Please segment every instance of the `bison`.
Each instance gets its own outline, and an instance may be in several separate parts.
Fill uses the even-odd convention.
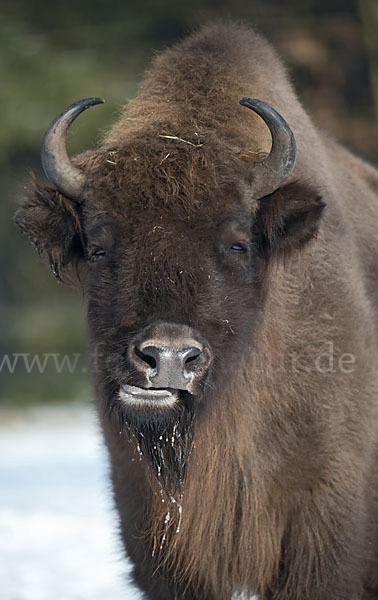
[[[261,600],[353,600],[378,598],[378,463],[377,336],[378,314],[378,172],[315,127],[297,98],[284,67],[269,43],[244,25],[222,22],[208,25],[156,57],[139,91],[97,149],[69,159],[64,145],[68,126],[85,109],[103,101],[97,98],[81,99],[63,112],[48,129],[43,142],[42,161],[50,186],[32,179],[16,215],[16,223],[48,260],[58,280],[72,267],[85,264],[91,361],[97,406],[111,462],[113,488],[124,545],[134,567],[133,578],[148,599],[221,600],[258,594]]]

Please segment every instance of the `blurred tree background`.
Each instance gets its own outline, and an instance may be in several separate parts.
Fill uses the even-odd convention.
[[[139,3],[131,0],[68,0],[62,4],[38,0],[2,0],[0,7],[0,188],[1,194],[0,217],[0,402],[18,405],[32,401],[60,401],[88,397],[90,393],[85,361],[85,299],[82,291],[65,286],[58,286],[46,266],[36,256],[12,224],[12,216],[30,168],[43,180],[39,156],[40,143],[45,130],[56,114],[73,101],[86,96],[104,96],[106,104],[90,111],[71,128],[68,143],[69,152],[74,154],[95,145],[98,134],[113,122],[121,105],[135,94],[140,77],[154,53],[182,37],[195,27],[214,18],[229,17],[250,23],[273,42],[290,68],[295,86],[305,106],[316,122],[366,159],[378,164],[378,0],[218,0],[145,0]],[[36,365],[28,375],[23,358],[19,359],[13,374],[9,372],[17,354],[39,355],[41,362],[46,354],[81,355],[72,375],[66,367],[58,374],[52,360],[42,375]],[[10,363],[4,362],[4,356],[9,356]]]

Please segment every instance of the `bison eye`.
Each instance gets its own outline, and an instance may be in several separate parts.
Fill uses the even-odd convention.
[[[95,262],[104,257],[108,254],[107,253],[104,249],[100,248],[96,248],[98,249],[94,249],[89,255],[89,259],[91,262]]]
[[[234,243],[230,248],[231,251],[235,252],[246,253],[248,250],[248,248],[246,244],[242,243]]]

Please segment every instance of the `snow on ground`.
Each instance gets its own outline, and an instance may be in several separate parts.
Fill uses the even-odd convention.
[[[107,461],[93,412],[87,407],[50,407],[28,410],[18,415],[0,412],[0,599],[5,600],[138,600],[142,597],[128,581],[129,565],[123,556],[116,532],[117,517],[112,507],[107,471]]]
[[[130,566],[123,554],[117,535],[117,516],[112,506],[106,455],[92,409],[84,406],[70,407],[37,408],[15,413],[0,412],[0,600],[141,600],[141,595],[128,580]]]

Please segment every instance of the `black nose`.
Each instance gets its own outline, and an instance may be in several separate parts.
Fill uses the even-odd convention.
[[[210,363],[210,351],[200,343],[196,344],[187,344],[178,342],[176,343],[165,344],[155,339],[148,339],[140,343],[134,347],[135,357],[134,363],[138,370],[142,370],[147,377],[150,387],[159,388],[168,388],[191,391],[193,380],[199,381],[206,372]]]

